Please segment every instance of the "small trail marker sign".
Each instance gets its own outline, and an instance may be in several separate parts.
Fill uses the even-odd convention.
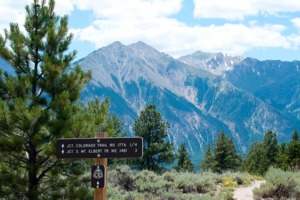
[[[91,186],[94,188],[104,188],[106,184],[105,181],[105,166],[103,165],[94,165],[93,167],[92,165],[91,174]]]

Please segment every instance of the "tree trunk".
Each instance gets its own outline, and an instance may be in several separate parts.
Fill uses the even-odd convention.
[[[36,149],[34,145],[29,145],[31,146],[31,150],[29,154],[28,164],[27,168],[28,172],[28,182],[29,180],[28,189],[28,198],[31,200],[38,200],[38,181],[39,183],[37,176],[37,160],[36,162],[37,154]]]

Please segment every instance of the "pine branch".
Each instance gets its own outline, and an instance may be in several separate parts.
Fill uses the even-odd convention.
[[[28,161],[22,157],[20,156],[18,156],[14,154],[11,155],[15,158],[15,160],[23,162],[23,163],[27,163]]]
[[[48,158],[45,158],[41,161],[39,163],[40,166],[43,166],[46,162],[50,160],[50,157],[46,157]],[[38,153],[42,152],[40,151],[42,150],[38,151],[36,152]]]
[[[64,164],[60,163],[62,164],[58,164],[59,162],[59,160],[56,161],[50,166],[41,172],[42,173],[38,176],[37,180],[39,181],[44,177],[47,172],[54,168],[54,167],[67,165],[71,163],[72,162],[74,161],[72,160]]]
[[[26,166],[24,166],[15,162],[9,161],[2,161],[5,163],[9,165],[10,166],[17,166],[21,168],[26,169]]]

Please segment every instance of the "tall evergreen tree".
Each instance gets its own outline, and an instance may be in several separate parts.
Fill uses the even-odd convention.
[[[246,158],[243,164],[245,170],[253,174],[260,175],[264,175],[267,171],[269,167],[269,163],[270,163],[267,156],[267,152],[265,146],[262,142],[255,142],[257,143],[253,143],[250,147],[249,153],[248,153]]]
[[[299,131],[294,131],[292,138],[292,141],[288,144],[287,151],[287,158],[289,166],[290,167],[292,171],[300,170],[300,138],[298,132]]]
[[[32,4],[26,8],[25,34],[21,31],[18,24],[11,23],[9,30],[5,30],[5,35],[0,37],[0,56],[14,68],[16,74],[10,75],[0,70],[0,182],[0,199],[59,199],[63,196],[67,199],[76,199],[79,195],[81,199],[90,198],[88,187],[80,187],[82,181],[81,176],[86,170],[82,162],[66,160],[58,160],[55,155],[55,144],[57,139],[61,138],[94,136],[95,132],[101,130],[113,131],[112,123],[108,123],[108,101],[103,103],[97,100],[91,102],[86,106],[78,102],[82,89],[91,77],[91,73],[85,73],[78,65],[72,70],[68,70],[76,55],[75,51],[66,53],[74,35],[68,33],[68,16],[60,17],[54,14],[55,0],[49,0],[47,5],[46,0],[34,0]]]
[[[199,165],[200,167],[203,171],[208,171],[213,169],[215,165],[215,162],[214,157],[212,151],[211,145],[209,143],[205,150],[205,155],[204,159],[203,159],[201,164]]]
[[[213,167],[213,171],[220,173],[224,171],[231,170],[236,170],[240,167],[241,163],[241,157],[236,151],[235,146],[232,139],[228,136],[225,135],[224,131],[222,131],[218,136],[215,142],[213,150],[214,150],[214,158],[215,164]]]
[[[270,166],[278,166],[282,165],[283,167],[283,163],[279,164],[280,149],[279,145],[277,143],[277,134],[269,130],[265,133],[264,137],[263,142],[258,142],[252,145],[244,163],[244,166],[247,171],[251,173],[259,175],[263,175],[266,173]],[[284,159],[283,156],[282,159]]]
[[[156,109],[156,105],[150,104],[142,111],[139,118],[135,120],[132,130],[136,133],[134,134],[143,138],[144,147],[143,148],[143,157],[139,160],[138,160],[136,164],[139,169],[146,169],[151,170],[156,172],[160,172],[164,169],[166,164],[170,164],[174,162],[175,156],[173,153],[174,147],[172,143],[166,141],[168,125],[168,123],[164,121],[161,117],[160,113]]]
[[[174,166],[174,169],[178,172],[183,172],[187,171],[188,172],[192,172],[194,171],[194,167],[185,146],[185,142],[184,144],[183,142],[179,148],[177,157],[178,161],[177,160],[177,165]]]
[[[234,171],[238,169],[241,165],[241,155],[239,155],[236,151],[235,146],[233,141],[230,137],[225,135],[224,131],[220,132],[216,140],[212,149],[213,152],[211,152],[211,148],[209,145],[207,148],[205,157],[200,166],[204,171],[211,170],[214,172],[221,173],[225,171],[232,170]]]
[[[269,166],[272,165],[276,165],[276,159],[278,155],[280,147],[279,146],[277,141],[277,137],[276,133],[269,130],[269,132],[268,130],[264,136],[263,144],[264,144],[267,155],[269,162]]]
[[[287,170],[289,166],[288,163],[287,146],[288,145],[284,142],[280,144],[279,149],[278,155],[276,159],[276,167],[278,167],[285,171]]]

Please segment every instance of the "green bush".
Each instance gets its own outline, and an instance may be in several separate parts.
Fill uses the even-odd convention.
[[[224,179],[228,179],[232,182],[236,182],[237,185],[244,185],[244,186],[248,185],[254,180],[253,176],[250,175],[250,174],[239,172],[228,172],[221,174],[222,178],[222,182],[224,183]],[[230,185],[234,185],[233,183]]]
[[[214,177],[209,177],[205,175],[201,174],[189,173],[178,173],[177,177],[175,181],[175,186],[176,188],[181,190],[183,194],[184,193],[197,193],[202,194],[207,193],[211,190],[215,190],[215,185],[216,179],[212,178]]]
[[[270,168],[265,177],[266,181],[266,183],[262,185],[259,189],[255,189],[254,192],[255,198],[264,198],[283,199],[300,199],[300,172],[296,173],[288,172],[284,172],[284,171],[280,169]]]
[[[167,187],[167,181],[164,180],[162,176],[158,176],[158,175],[151,171],[145,170],[142,171],[136,174],[135,179],[135,185],[137,189],[138,192],[144,192],[149,193],[155,195],[157,195]]]
[[[233,193],[232,189],[228,188],[224,188],[226,189],[221,190],[218,194],[215,199],[218,200],[233,200]]]
[[[109,171],[108,199],[117,200],[173,200],[208,200],[217,199],[228,200],[232,199],[234,188],[238,185],[247,185],[252,181],[253,177],[248,174],[235,172],[235,173],[228,172],[221,174],[212,173],[212,172],[195,173],[183,172],[185,173],[173,172],[165,172],[164,174],[160,175],[148,170],[146,170],[135,172],[131,170],[129,166],[122,166]],[[226,185],[226,181],[228,181],[228,185]]]
[[[127,191],[131,191],[135,189],[134,184],[134,177],[131,170],[129,166],[123,166],[119,167],[115,167],[117,168],[111,172],[108,177],[109,177],[109,181],[110,183],[114,183],[114,185],[120,187],[118,188],[123,189]]]

